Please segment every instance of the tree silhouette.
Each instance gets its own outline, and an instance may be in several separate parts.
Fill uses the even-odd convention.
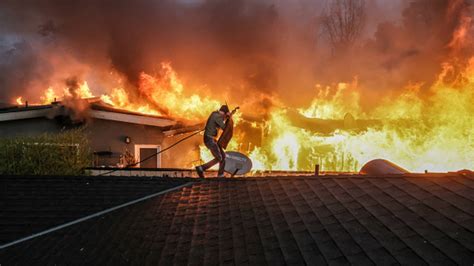
[[[326,10],[322,16],[322,27],[324,31],[328,36],[334,52],[347,49],[351,47],[359,36],[365,24],[366,13],[365,10],[365,0],[330,0],[330,1]]]

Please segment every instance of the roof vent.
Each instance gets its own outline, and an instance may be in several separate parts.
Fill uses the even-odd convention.
[[[397,165],[387,160],[383,159],[376,159],[366,163],[361,169],[359,174],[366,175],[400,175],[405,174],[410,172]]]

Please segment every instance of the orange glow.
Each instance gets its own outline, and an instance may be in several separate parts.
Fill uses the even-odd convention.
[[[472,17],[465,15],[467,14],[462,14],[461,21],[461,22],[455,30],[452,37],[450,42],[447,47],[453,48],[455,52],[465,45],[468,35],[468,33],[472,23]],[[448,17],[453,17],[452,12],[457,9],[458,9],[459,6],[463,4],[462,1],[456,0],[451,2],[450,3],[450,9],[448,9],[448,14],[447,12]]]
[[[55,101],[58,98],[55,92],[52,87],[49,87],[44,93],[44,95],[40,97],[42,103],[45,104],[50,104],[50,103]]]
[[[16,103],[19,105],[23,105],[24,103],[23,104],[23,99],[21,96],[16,99]]]
[[[361,93],[357,80],[351,83],[340,83],[333,87],[316,85],[314,97],[308,105],[294,109],[287,107],[280,103],[269,110],[265,119],[259,120],[249,120],[239,112],[235,115],[236,129],[233,140],[229,144],[228,150],[237,150],[247,154],[253,160],[254,170],[313,170],[315,164],[319,164],[322,171],[356,171],[367,161],[377,158],[387,159],[412,171],[446,171],[473,168],[474,148],[474,56],[454,80],[447,82],[445,77],[456,72],[460,67],[453,62],[444,63],[436,81],[431,87],[431,95],[422,97],[420,91],[421,84],[412,84],[405,87],[399,95],[380,99],[380,104],[369,111],[362,110],[360,103]],[[182,82],[169,63],[162,63],[160,73],[156,75],[141,73],[137,87],[138,95],[135,95],[124,87],[117,87],[99,96],[103,102],[116,108],[152,115],[167,116],[186,122],[196,123],[205,121],[210,112],[217,109],[220,104],[220,100],[203,96],[205,92],[188,87]],[[70,90],[48,87],[41,98],[41,103],[48,104],[53,101],[72,97]],[[83,81],[75,92],[81,98],[95,97],[87,82]],[[205,147],[200,145],[200,156],[202,161],[210,160],[212,156]],[[321,125],[314,128],[298,125],[298,119],[303,120],[310,124]],[[22,98],[18,97],[17,102],[22,104]],[[63,95],[59,97],[58,91],[62,91]],[[252,112],[244,109],[242,113]]]
[[[101,100],[108,104],[121,109],[152,115],[168,116],[185,121],[193,121],[205,119],[208,114],[219,107],[220,102],[206,97],[202,97],[198,94],[187,91],[178,76],[169,63],[161,63],[161,75],[154,76],[141,72],[138,89],[141,97],[132,99],[125,89],[121,88],[116,88],[112,90],[110,94],[105,94],[101,96]]]
[[[388,97],[381,100],[381,104],[368,113],[363,112],[359,106],[359,96],[357,84],[340,84],[334,89],[335,93],[328,93],[333,89],[316,86],[319,90],[308,108],[298,108],[299,113],[308,118],[336,124],[340,121],[340,125],[332,133],[324,133],[296,126],[287,108],[274,108],[268,120],[260,126],[263,133],[262,145],[255,147],[247,152],[254,163],[254,170],[312,170],[317,163],[323,171],[357,171],[365,163],[376,158],[385,158],[415,172],[432,171],[452,171],[466,168],[474,169],[474,145],[474,56],[465,69],[459,75],[460,77],[451,82],[445,82],[444,77],[447,71],[451,71],[456,67],[448,62],[444,64],[443,70],[435,83],[431,88],[432,94],[427,98],[422,98],[419,88],[422,84],[413,84],[405,88],[395,100]],[[200,156],[206,160],[211,158],[210,153],[202,146]],[[345,116],[350,113],[356,118],[346,126]],[[237,142],[231,142],[233,150],[238,148]],[[362,127],[364,120],[374,122]],[[258,126],[258,123],[251,123],[252,127]]]

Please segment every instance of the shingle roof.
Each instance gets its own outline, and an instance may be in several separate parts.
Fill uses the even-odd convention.
[[[103,176],[87,177],[62,177],[58,176],[44,177],[38,176],[22,177],[14,176],[10,177],[0,176],[0,245],[52,227],[105,209],[162,190],[185,183],[187,179],[174,179],[142,177],[107,177]]]
[[[5,249],[0,251],[0,261],[1,265],[36,263],[121,265],[134,264],[197,264],[247,264],[270,265],[293,264],[297,265],[342,264],[438,264],[447,265],[454,264],[473,265],[474,258],[474,177],[453,174],[444,176],[408,177],[363,177],[357,176],[313,178],[309,177],[269,178],[238,180],[209,180],[193,183],[181,189],[114,212]]]

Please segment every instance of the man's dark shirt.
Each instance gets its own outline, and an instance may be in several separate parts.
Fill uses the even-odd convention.
[[[211,137],[216,137],[218,132],[218,128],[224,129],[225,125],[223,117],[218,111],[213,111],[215,112],[212,112],[207,121],[204,134]]]

